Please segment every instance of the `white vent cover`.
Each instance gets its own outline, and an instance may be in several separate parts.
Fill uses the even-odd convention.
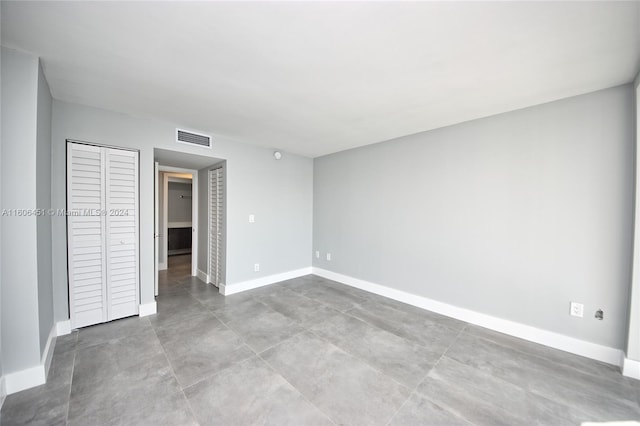
[[[176,129],[176,141],[181,143],[185,143],[198,146],[211,148],[211,137],[206,135],[196,133],[180,129]]]

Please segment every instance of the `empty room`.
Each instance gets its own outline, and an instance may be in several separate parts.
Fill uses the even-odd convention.
[[[640,126],[640,1],[228,1],[0,1],[0,425],[382,425],[611,425],[640,425]]]

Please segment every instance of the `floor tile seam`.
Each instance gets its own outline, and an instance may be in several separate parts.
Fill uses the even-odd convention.
[[[409,346],[413,349],[425,349],[430,352],[438,354],[436,352],[432,352],[428,346],[421,344],[417,342],[398,335],[375,325],[369,323],[362,319],[346,314],[344,314],[350,317],[362,322],[378,330],[391,335],[402,340],[405,344]],[[319,337],[339,347],[344,351],[352,355],[357,357],[357,355],[339,346],[325,338],[319,335],[315,330],[310,327],[309,330]],[[422,381],[435,365],[435,362],[434,365],[428,368],[421,380]],[[331,317],[316,324],[319,325],[327,322],[331,320]],[[441,353],[440,356],[436,362],[442,357]]]
[[[495,344],[499,346],[534,358],[542,361],[553,362],[554,361],[544,356],[529,352],[525,350],[510,346],[506,344],[490,338],[482,336],[474,335],[467,333],[468,336],[481,339],[487,342]],[[562,364],[563,367],[593,378],[604,380],[613,385],[618,386],[621,384],[615,382],[614,380],[606,377],[599,376],[591,372],[581,368],[578,368],[572,365]],[[564,352],[566,352],[540,344],[538,344],[547,348]],[[567,352],[565,353],[575,356],[580,356]],[[517,339],[517,337],[506,335]],[[621,373],[620,371],[620,377],[624,377]],[[534,345],[538,343],[530,342]],[[599,361],[593,360],[595,362]]]
[[[400,382],[395,378],[390,376],[386,373],[382,371],[377,367],[373,365],[368,361],[353,353],[341,347],[330,341],[322,336],[318,335],[315,331],[309,330],[312,334],[326,343],[331,345],[337,348],[337,349],[361,362],[362,362],[375,371],[380,374],[394,382],[396,384],[407,390],[410,390],[409,386]]]
[[[417,389],[419,385],[423,382],[426,377],[431,369],[425,373],[425,374],[423,378],[415,385],[405,400],[392,416],[386,424],[386,426],[389,426],[397,415],[408,402],[414,394],[416,394]]]
[[[253,351],[253,348],[247,343],[246,339],[237,332],[232,328],[224,321],[214,313],[213,312],[214,317],[228,330],[232,332],[236,337],[242,341],[243,345],[248,347],[249,349]]]
[[[128,334],[123,336],[110,339],[84,346],[78,346],[78,342],[76,340],[76,347],[75,349],[76,353],[81,350],[84,350],[109,343],[118,341],[126,338],[135,336],[149,331],[150,330],[154,331],[154,328],[150,321],[145,317],[140,319],[140,320],[145,322],[150,328],[137,331],[131,334]],[[104,323],[100,324],[93,325],[95,326],[99,326],[103,324],[110,324],[108,323]],[[79,340],[80,331],[79,330],[77,340]],[[135,318],[133,317],[128,317],[122,319]],[[117,319],[113,321],[118,321]]]
[[[572,413],[576,411],[581,412],[585,412],[594,417],[598,416],[597,410],[593,410],[591,405],[589,403],[584,407],[580,407],[570,403],[566,403],[543,393],[535,389],[525,389],[527,393],[537,396],[537,397],[552,401],[561,405],[569,408]],[[634,401],[627,400],[623,400],[618,398],[612,398],[616,401],[621,403],[631,410],[635,410],[635,411],[640,417],[640,406]]]
[[[269,368],[276,374],[280,377],[288,384],[307,402],[327,418],[334,426],[338,426],[339,423],[335,422],[328,413],[326,413],[319,407],[314,403],[299,389],[285,377],[280,372],[258,353],[256,353],[257,357],[264,362],[267,367]]]
[[[573,387],[569,378],[556,376],[540,367],[535,365],[534,365],[527,368],[537,374],[553,378],[555,382],[557,382],[568,387]],[[479,339],[486,342],[493,343],[503,348],[512,350],[518,354],[531,355],[525,352],[520,351],[510,347],[479,336],[470,335],[471,337]],[[529,392],[553,401],[554,399],[545,395],[536,392],[532,389],[523,387],[514,381],[503,378],[499,378],[506,382],[524,389]],[[627,403],[636,404],[638,403],[634,399],[614,397],[614,401],[620,401],[628,405]],[[616,386],[620,385],[606,379],[609,384]],[[597,375],[585,374],[589,377],[594,378],[599,378]],[[535,356],[537,359],[544,360],[544,358]],[[450,358],[457,362],[461,362],[454,358]],[[465,363],[463,363],[473,368],[477,368]],[[573,372],[578,370],[572,369]]]
[[[446,355],[450,348],[456,343],[458,339],[465,329],[466,329],[467,325],[465,325],[444,351],[443,351],[441,355],[425,375],[415,388],[416,392],[420,385],[427,379],[429,375],[437,366],[440,362]]]
[[[423,393],[418,390],[420,386],[428,379],[428,373],[425,377],[415,389],[416,394],[422,397],[428,399],[432,403],[461,419],[471,424],[475,424],[471,420],[457,413],[452,411],[448,406],[443,406],[443,404],[437,401],[430,395]],[[468,394],[471,399],[483,406],[487,407],[492,410],[509,414],[508,410],[500,407],[489,401],[479,398],[472,394]],[[525,393],[529,391],[528,390],[517,385],[511,382],[507,381],[509,384],[520,387]],[[452,386],[447,384],[443,380],[433,379],[444,383],[448,387]],[[444,354],[441,358],[445,358]],[[475,367],[471,366],[470,367],[475,369]]]
[[[296,337],[309,331],[311,330],[305,329],[294,334],[290,336],[289,336],[281,341],[274,344],[264,349],[259,351],[260,352],[257,351],[249,345],[247,344],[251,349],[253,351],[258,355],[259,355],[267,351],[277,347],[290,340]]]
[[[580,411],[582,408],[576,406],[556,399],[549,395],[540,392],[527,386],[526,387],[521,384],[503,377],[496,377],[500,380],[518,388],[522,389],[525,394],[534,395],[539,398],[561,405],[572,412],[576,410]],[[485,376],[492,376],[488,373],[481,370],[474,366],[447,356],[446,353],[441,358],[447,358],[471,368],[479,372]],[[507,411],[506,409],[498,407],[494,404],[474,397],[473,399],[502,411]],[[429,398],[432,402],[436,403],[428,395],[418,392],[419,395]],[[589,409],[589,414],[596,416],[597,413]]]
[[[257,355],[248,345],[244,344],[242,345],[246,346],[254,353],[249,356],[235,360],[226,366],[218,370],[202,376],[198,378],[198,380],[184,387],[178,382],[181,389],[183,393],[190,388],[197,385],[218,375],[241,363],[245,362]],[[172,369],[174,367],[171,365]],[[186,398],[186,392],[185,395]]]
[[[74,350],[73,360],[72,365],[70,376],[70,380],[69,393],[67,397],[67,408],[65,418],[65,425],[67,425],[69,421],[69,417],[71,402],[71,396],[73,384],[73,377],[75,369],[76,359],[77,355],[77,351]],[[77,335],[76,337],[76,344],[77,342]]]
[[[413,340],[401,335],[396,332],[389,330],[383,328],[371,322],[366,319],[358,317],[350,313],[349,313],[350,310],[342,313],[350,317],[365,323],[370,326],[387,333],[391,334],[408,342],[421,348],[429,350],[432,348],[422,342],[417,340]],[[456,337],[457,340],[457,334]]]
[[[179,391],[182,395],[187,404],[195,422],[199,424],[197,417],[190,402],[185,393],[182,385],[176,374],[175,370],[172,363],[170,361],[162,343],[157,335],[154,329],[154,333],[159,342],[166,361],[168,365],[171,370],[172,374],[178,385]]]
[[[525,397],[532,395],[550,402],[560,405],[568,410],[571,409],[575,409],[575,407],[552,398],[550,396],[540,393],[514,382],[501,377],[497,377],[478,368],[449,357],[445,354],[442,358],[445,358],[454,362],[462,364],[476,371],[482,376],[495,379],[500,382],[503,382],[519,389],[523,392]],[[477,398],[475,396],[471,396],[473,399],[495,407],[499,410],[508,411],[504,408],[499,407],[488,401]],[[427,395],[419,392],[417,394],[427,397]]]

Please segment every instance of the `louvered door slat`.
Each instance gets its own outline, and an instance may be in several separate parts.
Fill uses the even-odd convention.
[[[104,223],[97,217],[69,215],[68,220],[69,282],[69,297],[72,327],[77,328],[105,321],[107,312],[106,299],[106,290],[103,284],[106,280],[106,272],[103,261],[104,255],[103,245]],[[104,172],[103,152],[101,148],[87,145],[69,144],[67,149],[68,209],[80,213],[78,209],[104,209],[104,183],[101,177]],[[97,257],[98,262],[88,262],[85,257],[87,253]]]
[[[219,286],[221,282],[221,244],[223,209],[223,178],[222,167],[209,171],[209,204],[208,208],[209,212],[209,248],[208,273],[210,281],[215,285]]]
[[[138,204],[138,153],[116,149],[73,143],[68,143],[67,175],[68,209],[80,213],[68,216],[69,294],[72,327],[77,328],[138,314],[139,305]]]
[[[110,320],[138,314],[139,304],[139,281],[137,252],[138,240],[137,214],[138,206],[138,186],[137,182],[138,170],[137,153],[124,151],[108,150],[106,156],[106,207],[109,214],[106,216],[108,281],[107,290],[108,307]],[[124,251],[128,256],[128,261],[123,261]]]

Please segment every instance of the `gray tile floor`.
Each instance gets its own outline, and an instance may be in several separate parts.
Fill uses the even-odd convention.
[[[64,425],[359,425],[578,425],[584,421],[640,420],[640,382],[624,378],[616,368],[460,322],[314,276],[308,276],[226,297],[197,279],[185,277],[190,270],[180,258],[172,261],[178,264],[162,274],[157,316],[130,318],[83,329],[58,339],[47,384],[8,397],[1,414],[2,425],[27,424]]]

